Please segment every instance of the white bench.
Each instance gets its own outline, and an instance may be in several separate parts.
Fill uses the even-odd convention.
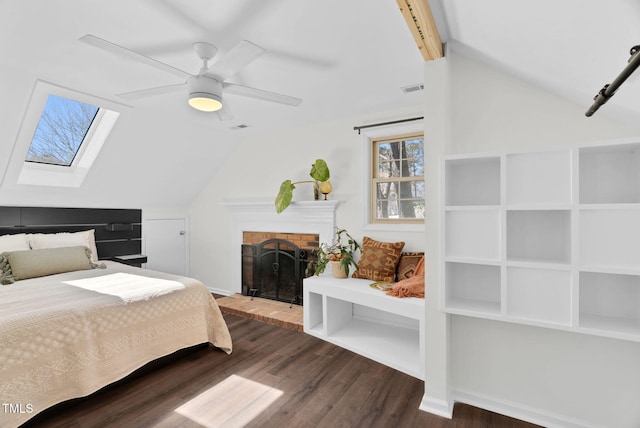
[[[387,295],[383,292],[370,286],[374,281],[355,278],[337,279],[328,274],[304,279],[303,291],[304,299],[304,332],[352,351],[420,379],[424,380],[424,298],[399,298]]]

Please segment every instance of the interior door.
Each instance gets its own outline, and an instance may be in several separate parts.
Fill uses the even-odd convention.
[[[148,219],[143,221],[143,228],[145,251],[148,259],[146,268],[184,276],[188,275],[188,248],[186,223],[186,219],[182,218],[173,218],[171,219]]]

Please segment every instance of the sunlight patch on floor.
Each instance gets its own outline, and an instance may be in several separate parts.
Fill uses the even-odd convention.
[[[237,375],[232,375],[220,383],[195,397],[174,411],[206,428],[223,427],[242,427],[267,408],[282,395],[283,391],[268,386],[254,381],[249,380]]]

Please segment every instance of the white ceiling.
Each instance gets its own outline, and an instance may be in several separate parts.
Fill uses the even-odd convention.
[[[640,0],[539,0],[535,1],[489,0],[431,0],[432,6],[438,13],[439,28],[450,48],[503,69],[526,81],[583,105],[585,111],[591,106],[593,98],[604,85],[612,82],[626,66],[633,46],[640,45]],[[595,115],[604,114],[636,124],[640,123],[640,71],[639,69]]]
[[[136,181],[140,194],[123,199],[107,192],[104,197],[122,205],[161,205],[161,200],[187,206],[242,136],[422,104],[422,93],[403,94],[399,88],[422,82],[424,64],[394,0],[107,0],[0,0],[0,115],[4,118],[0,130],[0,177],[16,136],[36,78],[118,102],[117,93],[182,82],[173,75],[79,42],[83,34],[92,34],[194,74],[202,65],[190,47],[194,41],[212,42],[223,54],[244,38],[266,49],[266,53],[228,81],[303,98],[298,108],[227,94],[225,99],[235,118],[225,123],[214,114],[197,112],[186,106],[186,94],[179,93],[123,103],[135,107],[127,122],[118,125],[82,189],[84,196],[109,185],[123,188]],[[640,2],[636,0],[544,0],[521,2],[510,0],[430,0],[440,31],[449,48],[484,61],[584,106],[585,112],[604,83],[610,83],[627,64],[630,47],[640,43]],[[595,114],[606,114],[637,122],[640,116],[640,70]],[[250,127],[241,131],[229,130],[240,123]],[[190,172],[176,182],[182,168]]]
[[[185,116],[213,129],[228,129],[234,125],[243,123],[261,130],[320,121],[419,103],[419,96],[408,98],[400,92],[400,87],[422,82],[422,61],[394,0],[379,1],[374,4],[367,1],[227,0],[111,0],[107,1],[65,0],[5,1],[0,10],[0,43],[3,63],[16,65],[43,79],[115,100],[115,94],[157,86],[180,83],[184,80],[167,73],[79,42],[77,38],[89,33],[191,73],[196,73],[202,64],[192,49],[192,42],[205,41],[218,46],[220,56],[244,38],[266,49],[266,53],[233,77],[229,81],[298,97],[304,100],[300,107],[291,107],[229,94],[224,97],[236,119],[222,124],[216,114],[197,113],[185,105],[186,93],[163,95],[125,103],[138,107],[153,107],[170,112],[178,120]]]

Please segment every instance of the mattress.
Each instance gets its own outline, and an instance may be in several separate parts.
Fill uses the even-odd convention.
[[[184,348],[207,342],[227,353],[232,351],[231,337],[215,300],[203,284],[195,279],[137,268],[114,262],[106,262],[106,269],[84,270],[19,281],[0,287],[0,427],[17,426],[53,405],[74,398],[86,396],[111,383],[124,377],[149,362]]]

